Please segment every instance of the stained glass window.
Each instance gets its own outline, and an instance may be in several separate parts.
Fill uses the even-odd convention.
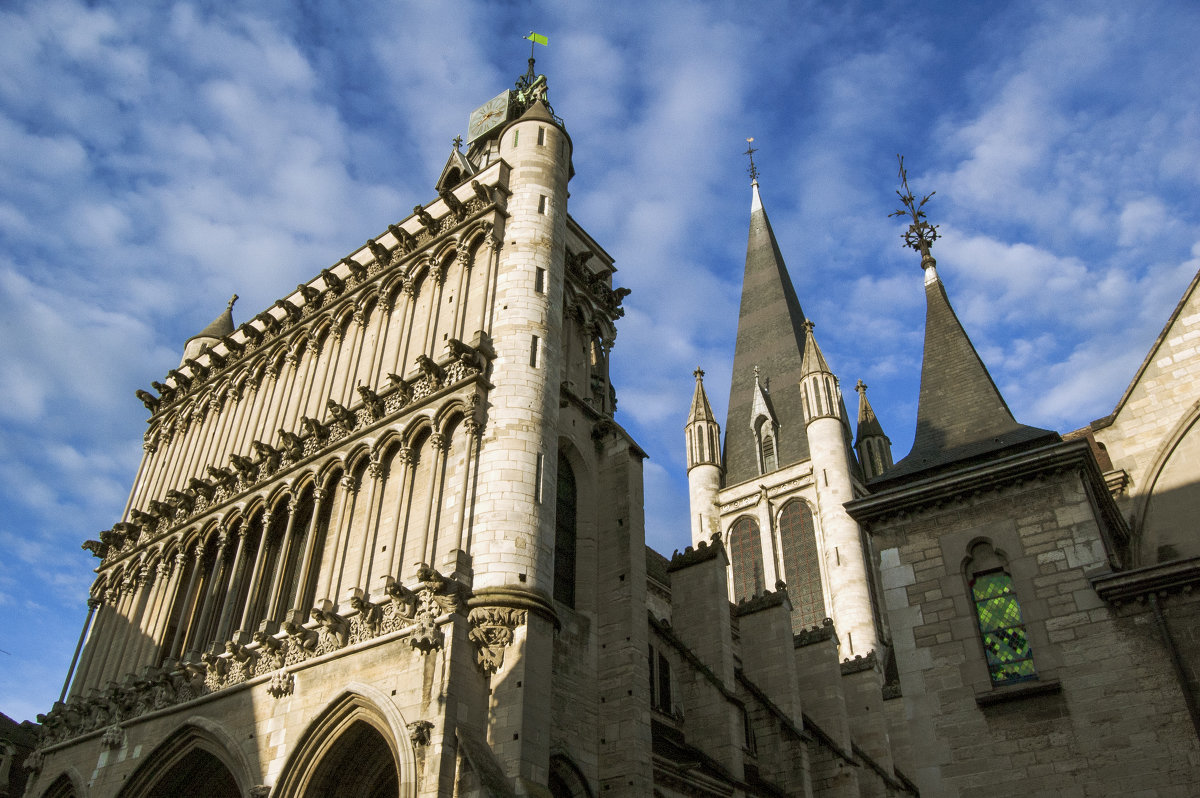
[[[792,617],[793,630],[797,632],[820,623],[826,616],[820,572],[813,514],[806,502],[794,500],[787,503],[780,514],[779,525],[785,573],[784,579],[794,609]]]
[[[999,685],[1036,678],[1036,673],[1019,603],[1013,589],[1011,576],[1001,569],[975,575],[970,584],[982,639],[993,684]]]
[[[742,517],[735,522],[730,531],[729,540],[730,555],[732,564],[735,600],[752,597],[763,592],[765,585],[763,558],[758,523],[750,517]]]

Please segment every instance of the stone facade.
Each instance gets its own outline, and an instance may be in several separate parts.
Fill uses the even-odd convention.
[[[686,437],[693,545],[667,559],[644,545],[642,452],[616,422],[608,369],[623,297],[611,258],[567,212],[573,144],[533,73],[472,115],[467,151],[455,144],[430,201],[236,329],[228,310],[185,345],[183,361],[141,398],[150,413],[144,456],[123,518],[84,546],[99,558],[81,656],[66,699],[40,718],[35,750],[26,757],[27,796],[630,796],[1189,795],[1200,780],[1196,702],[1200,563],[1178,521],[1195,495],[1191,469],[1200,319],[1194,283],[1113,416],[1065,438],[1000,417],[995,440],[972,441],[973,417],[955,418],[960,454],[947,458],[918,433],[921,459],[892,464],[890,446],[861,386],[856,443],[839,385],[792,288],[755,182],[742,313],[724,447],[698,370]],[[925,246],[926,286],[940,326],[927,336],[927,358],[977,389],[965,413],[1007,412],[951,311]],[[997,665],[980,624],[979,580],[998,585],[1021,656]]]

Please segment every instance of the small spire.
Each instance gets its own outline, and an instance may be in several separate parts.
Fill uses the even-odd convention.
[[[868,386],[861,379],[856,382],[855,389],[859,396],[856,439],[861,443],[864,438],[877,436],[886,438],[881,425],[867,397],[866,391]]]
[[[693,373],[696,382],[692,405],[686,423],[689,425],[698,421],[704,421],[716,424],[715,417],[712,412],[703,384],[703,377],[705,372],[698,366]]]
[[[815,373],[832,373],[816,341],[814,333],[815,324],[809,319],[805,319],[803,326],[805,333],[805,342],[801,368],[801,375],[805,376]]]
[[[927,221],[923,207],[937,192],[932,192],[921,199],[918,203],[907,182],[907,174],[902,155],[898,154],[899,172],[903,190],[896,191],[904,207],[889,214],[889,218],[906,216],[912,219],[912,223],[902,236],[906,246],[920,253],[922,257],[921,266],[933,275],[926,274],[926,283],[937,279],[935,267],[936,263],[930,251],[933,243],[940,237],[937,231],[938,225],[932,225]]]

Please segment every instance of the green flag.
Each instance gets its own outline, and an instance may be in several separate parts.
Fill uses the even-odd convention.
[[[548,46],[548,37],[535,33],[531,31],[525,38],[537,44],[540,44],[544,46]]]

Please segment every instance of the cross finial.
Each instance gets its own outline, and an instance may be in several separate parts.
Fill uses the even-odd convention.
[[[700,367],[697,367],[693,373],[693,376],[696,377],[697,381],[701,381],[705,373]]]
[[[809,319],[804,319],[803,326],[808,334],[812,334],[815,324]]]
[[[864,395],[868,387],[860,378],[855,385],[855,389],[860,395]]]
[[[759,379],[760,375],[760,370],[759,366],[755,365],[753,369],[753,371],[756,381]]]
[[[463,143],[463,140],[461,136],[456,136],[452,143],[454,147],[455,151],[460,151]]]
[[[930,253],[931,246],[939,237],[937,230],[938,226],[929,224],[926,220],[926,215],[922,208],[936,192],[932,192],[924,197],[918,203],[908,185],[903,156],[897,155],[899,163],[899,175],[903,189],[896,192],[900,198],[904,207],[891,213],[888,217],[907,216],[912,219],[912,223],[902,236],[905,245],[921,253],[922,259],[922,268],[928,269],[937,263]]]
[[[748,145],[748,149],[744,154],[748,155],[749,159],[749,165],[748,172],[753,182],[756,183],[759,174],[753,159],[753,154],[758,151],[757,149],[752,146],[754,140],[754,136],[746,139]]]

